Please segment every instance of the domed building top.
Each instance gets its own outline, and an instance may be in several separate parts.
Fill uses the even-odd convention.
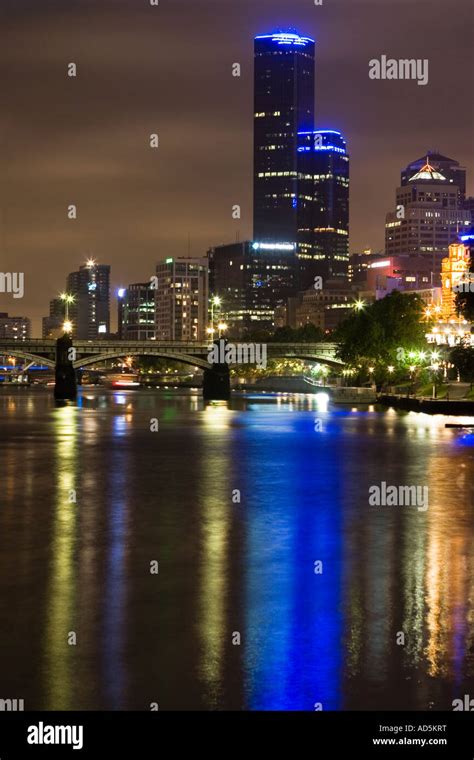
[[[445,176],[438,171],[434,169],[434,167],[430,165],[428,157],[427,156],[426,162],[419,171],[410,178],[408,182],[423,181],[447,181]]]

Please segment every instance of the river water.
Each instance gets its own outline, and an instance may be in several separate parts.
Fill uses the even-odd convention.
[[[116,392],[83,388],[76,403],[55,404],[49,389],[0,389],[0,698],[24,698],[26,709],[149,709],[153,702],[161,709],[408,710],[451,709],[452,700],[474,692],[474,433],[444,428],[448,418],[367,407],[335,407],[313,396],[241,395],[226,403],[205,404],[197,393],[181,391]],[[398,486],[429,486],[429,506],[370,506],[368,489],[382,482]]]

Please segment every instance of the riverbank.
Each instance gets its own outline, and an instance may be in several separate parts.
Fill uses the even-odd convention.
[[[452,400],[425,398],[419,398],[412,396],[407,396],[380,394],[378,397],[378,403],[398,409],[410,411],[422,412],[430,414],[467,415],[474,415],[474,401],[459,399]]]

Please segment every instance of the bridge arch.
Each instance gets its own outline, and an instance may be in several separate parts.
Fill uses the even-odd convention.
[[[109,352],[102,354],[89,356],[82,359],[78,359],[73,363],[74,369],[80,369],[94,364],[99,363],[112,359],[122,358],[128,356],[150,356],[161,359],[166,359],[182,363],[203,369],[212,369],[212,365],[208,362],[200,358],[188,354],[161,352],[159,350],[133,349]]]
[[[46,366],[54,369],[56,365],[55,359],[51,359],[38,355],[23,351],[19,349],[11,349],[9,348],[7,352],[7,356],[13,356],[13,357],[27,360],[27,362],[34,362],[39,365]]]

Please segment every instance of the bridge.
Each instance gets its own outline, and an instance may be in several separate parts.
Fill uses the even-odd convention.
[[[75,357],[72,362],[74,369],[80,369],[100,364],[106,361],[131,356],[151,356],[185,363],[203,369],[213,369],[207,359],[210,347],[210,342],[162,341],[119,341],[97,340],[86,341],[72,339],[74,351],[71,355]],[[327,364],[334,367],[343,367],[344,363],[336,356],[337,344],[331,343],[267,343],[267,360],[286,358],[304,360]],[[8,340],[0,340],[0,355],[6,355],[54,368],[56,367],[56,341],[52,339],[31,339],[26,341]],[[244,341],[239,345],[251,345],[252,341]]]
[[[57,341],[52,339],[32,339],[23,341],[9,340],[0,340],[0,355],[11,356],[24,361],[27,365],[40,364],[56,369],[56,392],[60,383],[68,387],[66,398],[75,396],[74,372],[89,367],[93,367],[106,361],[128,357],[152,356],[179,362],[204,370],[203,392],[207,398],[226,398],[230,392],[229,365],[211,363],[208,359],[210,349],[213,345],[208,342],[166,341],[153,340],[143,341],[75,340],[66,335]],[[326,364],[336,368],[344,366],[344,362],[337,357],[337,343],[276,343],[267,342],[266,347],[266,360],[281,359],[295,359]],[[256,343],[249,341],[233,344],[239,347],[250,347]]]

